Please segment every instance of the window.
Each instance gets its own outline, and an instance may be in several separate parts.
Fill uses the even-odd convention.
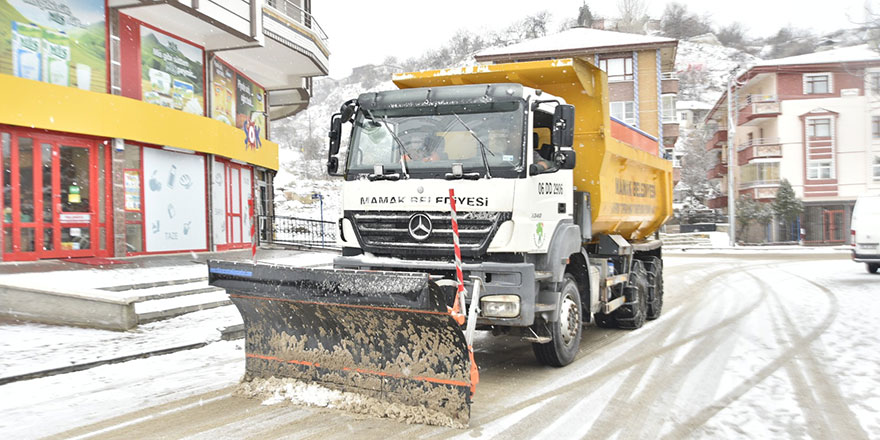
[[[750,185],[773,184],[778,183],[780,176],[780,162],[754,162],[743,166],[739,167],[740,173],[740,178],[742,185]]]
[[[880,116],[872,116],[872,136],[875,140],[876,139],[880,138]]]
[[[611,116],[618,120],[630,125],[635,125],[635,120],[634,101],[616,101],[610,103],[610,108]]]
[[[630,57],[615,58],[599,59],[599,68],[606,72],[609,81],[626,81],[633,80],[633,59]]]
[[[815,180],[818,179],[829,179],[833,178],[832,169],[832,160],[812,160],[808,162],[807,175],[807,179]]]
[[[880,181],[880,156],[874,156],[873,165],[873,180],[877,180]]]
[[[828,118],[822,118],[820,119],[809,119],[807,122],[807,137],[831,137],[831,120]]]
[[[672,94],[667,94],[661,96],[662,110],[662,122],[667,123],[672,123],[676,122],[675,116],[676,112],[676,95]]]
[[[831,84],[831,73],[823,73],[821,74],[806,74],[803,76],[804,86],[804,94],[823,94],[832,93]]]

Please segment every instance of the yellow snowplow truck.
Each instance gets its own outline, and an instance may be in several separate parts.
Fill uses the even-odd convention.
[[[331,121],[328,173],[342,178],[344,216],[339,220],[341,253],[331,271],[264,264],[210,262],[210,283],[226,288],[245,319],[248,377],[290,377],[432,410],[466,424],[477,374],[470,346],[474,329],[530,340],[539,363],[560,367],[575,361],[584,324],[635,329],[660,315],[663,297],[661,243],[651,237],[672,213],[671,163],[657,156],[658,139],[609,116],[607,78],[599,68],[579,58],[481,66],[395,75],[397,90],[363,94],[343,104]]]

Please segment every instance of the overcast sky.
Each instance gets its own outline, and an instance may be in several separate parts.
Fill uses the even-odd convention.
[[[379,2],[318,0],[312,3],[312,13],[329,36],[331,76],[338,79],[347,76],[353,67],[368,64],[376,64],[391,55],[404,59],[441,47],[460,29],[486,33],[505,28],[517,20],[543,10],[549,11],[552,15],[551,32],[557,32],[563,20],[575,17],[584,0],[547,0],[533,1],[511,0],[445,0],[441,3],[412,0],[384,0]],[[865,0],[745,0],[718,2],[702,0],[678,0],[694,13],[709,14],[715,25],[738,21],[744,23],[754,38],[772,34],[787,24],[820,32],[850,27],[864,18]],[[587,2],[595,15],[612,17],[618,15],[616,0],[592,1]],[[659,19],[667,2],[646,0],[649,16]],[[870,0],[878,11],[878,0]]]

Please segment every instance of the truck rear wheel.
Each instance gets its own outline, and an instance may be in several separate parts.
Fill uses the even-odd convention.
[[[646,319],[653,320],[659,318],[662,310],[663,300],[663,289],[662,260],[656,257],[652,257],[645,260],[643,260],[647,274],[647,284],[648,288],[647,303],[647,310]]]
[[[613,315],[619,328],[628,329],[637,329],[644,325],[647,317],[647,275],[641,261],[637,260],[632,262],[632,268],[630,278],[630,282],[624,288],[624,292],[627,301],[621,307],[614,311]]]
[[[868,272],[873,274],[878,272],[878,268],[880,268],[880,263],[866,263],[867,268],[866,268]]]
[[[571,274],[565,274],[564,280],[562,284],[561,304],[560,308],[559,319],[550,325],[551,341],[543,344],[533,343],[533,350],[538,361],[545,365],[560,367],[570,364],[577,354],[582,332],[582,313],[580,297],[576,281]]]

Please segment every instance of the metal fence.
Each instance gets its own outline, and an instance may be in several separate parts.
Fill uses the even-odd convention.
[[[261,243],[267,243],[283,245],[292,245],[325,248],[336,248],[337,225],[333,222],[292,217],[268,216],[259,216],[259,238]]]

